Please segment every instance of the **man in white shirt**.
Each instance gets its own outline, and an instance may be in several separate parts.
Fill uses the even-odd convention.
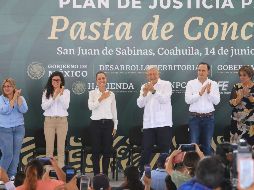
[[[189,110],[190,114],[189,119],[189,126],[191,139],[191,143],[201,144],[203,151],[205,155],[211,155],[212,153],[211,146],[210,146],[214,131],[214,112],[215,110],[214,105],[217,105],[220,101],[220,96],[218,84],[214,81],[208,79],[210,68],[209,64],[201,62],[198,66],[198,78],[190,81],[187,83],[185,95],[185,102],[190,105]]]
[[[144,165],[150,164],[150,158],[152,153],[151,151],[153,146],[157,145],[161,153],[169,152],[172,141],[171,137],[172,133],[171,126],[172,128],[172,108],[171,103],[172,87],[170,82],[159,79],[159,72],[156,66],[148,66],[146,74],[148,81],[148,83],[142,85],[139,98],[137,100],[137,104],[139,108],[144,108],[143,123],[143,148],[141,162],[140,167],[141,165],[141,172],[144,168]]]

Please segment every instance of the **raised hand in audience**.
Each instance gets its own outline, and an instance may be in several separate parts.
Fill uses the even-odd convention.
[[[61,180],[65,182],[66,182],[66,175],[64,171],[59,167],[57,162],[55,158],[53,156],[51,159],[50,157],[51,164],[54,169],[59,180]]]

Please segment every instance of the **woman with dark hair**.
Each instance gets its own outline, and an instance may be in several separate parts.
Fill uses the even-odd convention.
[[[15,81],[11,78],[8,78],[3,81],[1,89],[2,89],[2,94],[0,97],[0,148],[2,155],[0,162],[0,166],[6,171],[9,177],[15,176],[17,171],[17,167],[19,162],[19,157],[23,140],[25,134],[24,119],[23,114],[27,112],[28,108],[27,104],[23,96],[21,96],[21,90],[16,89]]]
[[[125,170],[124,171],[124,183],[116,190],[122,190],[126,189],[131,190],[144,190],[144,186],[140,180],[138,168],[135,166],[127,166]]]
[[[173,181],[172,180],[170,175],[167,175],[165,179],[165,183],[166,183],[167,190],[177,190],[177,188]]]
[[[25,174],[23,171],[19,171],[16,175],[14,181],[14,183],[15,187],[23,185],[26,175]]]
[[[50,160],[52,165],[52,166],[56,172],[58,179],[63,179],[61,180],[50,179],[48,175],[48,172],[44,173],[44,169],[42,163],[37,159],[33,159],[35,160],[31,160],[26,167],[25,171],[26,175],[23,185],[17,187],[16,190],[43,190],[45,189],[50,190],[54,190],[56,187],[61,185],[64,184],[65,178],[64,180],[65,175],[63,171],[59,168],[55,160],[53,159]]]
[[[230,101],[229,101],[232,108],[233,108],[231,118],[231,131],[230,129],[231,142],[238,142],[240,138],[244,138],[249,144],[254,145],[254,84],[252,80],[254,72],[251,66],[242,66],[239,71],[238,74],[240,79],[240,83],[235,84],[231,92]]]
[[[31,163],[30,161],[26,167],[25,174],[26,172],[26,177],[23,184],[24,188],[24,189],[31,190],[36,190],[37,184],[37,180],[38,180],[42,179],[43,173],[43,165],[37,160],[32,160]],[[19,188],[22,189],[22,187]]]
[[[44,111],[45,120],[44,123],[44,131],[46,143],[46,157],[53,157],[54,147],[55,133],[57,136],[57,142],[58,164],[62,168],[64,165],[64,156],[65,142],[68,129],[68,123],[67,118],[68,114],[67,109],[69,108],[70,96],[70,91],[64,88],[65,82],[63,74],[58,71],[54,71],[50,76],[42,96],[42,102],[41,106]]]
[[[89,92],[88,107],[92,111],[90,127],[91,131],[92,147],[92,155],[93,169],[94,175],[100,174],[100,163],[99,165],[100,158],[100,154],[104,155],[103,156],[102,161],[102,169],[103,174],[108,175],[108,171],[110,159],[111,150],[113,142],[113,136],[116,131],[118,122],[117,117],[117,113],[115,95],[113,92],[106,89],[107,77],[105,73],[100,70],[96,75],[97,88]]]

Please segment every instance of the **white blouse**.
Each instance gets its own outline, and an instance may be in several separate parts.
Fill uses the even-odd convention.
[[[61,117],[68,116],[68,114],[67,109],[69,108],[70,98],[70,92],[68,89],[64,89],[63,95],[58,94],[58,95],[54,100],[52,96],[50,96],[48,100],[46,97],[46,91],[43,92],[42,98],[42,102],[41,106],[44,111],[43,115],[46,116],[50,116],[52,117],[57,116]]]
[[[108,119],[112,119],[114,123],[114,129],[117,129],[118,122],[117,117],[117,110],[116,105],[115,94],[111,91],[110,90],[110,95],[108,98],[104,99],[100,102],[97,100],[101,97],[102,93],[99,91],[98,87],[97,89],[90,91],[89,93],[88,106],[90,111],[91,109],[92,113],[92,114],[90,118],[93,120]]]

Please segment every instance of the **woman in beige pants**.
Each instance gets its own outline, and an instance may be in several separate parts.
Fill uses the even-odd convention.
[[[70,98],[70,92],[68,89],[64,89],[65,82],[63,74],[58,71],[54,71],[50,76],[42,96],[42,102],[41,106],[44,111],[45,120],[44,123],[44,131],[46,143],[46,157],[53,157],[54,147],[55,133],[57,136],[57,142],[58,164],[62,168],[64,165],[64,158],[65,142],[68,129],[68,123],[67,118],[68,114],[67,110],[69,106]]]

